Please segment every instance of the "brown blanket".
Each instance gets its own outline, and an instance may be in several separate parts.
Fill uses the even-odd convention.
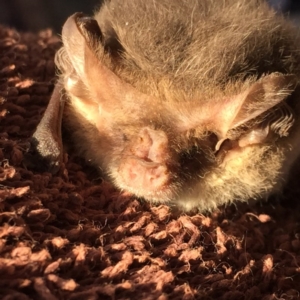
[[[299,194],[295,189],[286,190],[280,200],[259,201],[253,204],[240,204],[224,207],[210,214],[184,214],[165,206],[152,206],[116,190],[108,183],[102,180],[96,170],[86,165],[83,160],[69,153],[65,169],[55,177],[49,173],[35,172],[24,165],[24,155],[28,148],[28,141],[43,113],[53,89],[55,68],[53,61],[54,52],[60,47],[59,40],[49,31],[42,32],[38,35],[18,33],[8,28],[0,27],[0,299],[7,299],[206,299],[300,299],[300,210],[296,200]]]

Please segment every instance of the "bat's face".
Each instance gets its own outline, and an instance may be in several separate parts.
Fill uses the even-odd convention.
[[[214,125],[202,123],[197,126],[185,129],[182,119],[188,120],[194,112],[192,108],[183,110],[178,114],[169,108],[161,109],[159,120],[151,117],[151,110],[148,110],[150,117],[141,119],[128,120],[129,124],[115,121],[111,128],[101,132],[100,137],[106,136],[107,144],[101,147],[96,159],[110,177],[117,187],[130,192],[142,198],[156,202],[167,202],[179,204],[186,209],[197,207],[203,210],[226,202],[230,199],[238,199],[242,200],[261,196],[270,191],[280,179],[280,173],[288,152],[286,148],[281,148],[278,142],[279,134],[272,131],[272,124],[268,122],[277,114],[278,120],[289,119],[293,123],[292,113],[287,106],[273,108],[271,115],[255,119],[252,123],[227,133],[224,138],[220,138],[218,130],[214,130]],[[109,145],[107,151],[103,151],[104,147]]]
[[[93,131],[83,131],[77,142],[78,146],[86,157],[94,161],[117,187],[130,192],[145,199],[157,202],[177,203],[189,210],[195,206],[203,210],[214,207],[231,199],[247,199],[260,196],[271,190],[280,177],[279,172],[288,152],[277,143],[281,139],[278,132],[273,131],[276,126],[276,120],[286,124],[286,134],[294,120],[293,115],[286,104],[281,104],[272,109],[269,115],[259,116],[239,128],[228,130],[224,136],[215,128],[216,122],[206,124],[205,118],[197,125],[191,123],[193,114],[200,115],[195,108],[186,105],[185,109],[180,106],[173,105],[173,109],[162,105],[158,115],[156,110],[149,108],[136,113],[125,113],[119,106],[115,108],[111,116],[102,118],[106,113],[98,112]],[[81,124],[80,118],[76,118],[72,121]],[[124,118],[119,119],[118,115],[124,113]],[[187,129],[187,124],[194,125]],[[93,111],[97,110],[96,105]]]
[[[215,87],[214,91],[209,93],[197,88],[187,94],[165,80],[145,79],[136,78],[138,83],[144,80],[145,89],[134,87],[131,83],[135,75],[122,70],[122,56],[99,46],[103,41],[102,33],[95,20],[76,14],[68,19],[63,30],[64,49],[58,56],[58,63],[64,71],[62,78],[65,89],[69,96],[71,105],[67,112],[67,118],[76,133],[78,147],[85,156],[99,166],[119,188],[154,202],[175,202],[188,209],[195,207],[205,210],[235,199],[244,200],[267,193],[280,181],[280,173],[288,152],[287,147],[283,147],[281,142],[292,130],[295,119],[289,101],[297,83],[295,76],[276,72],[228,82],[225,88]]]

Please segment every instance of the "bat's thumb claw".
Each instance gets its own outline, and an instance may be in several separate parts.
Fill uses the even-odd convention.
[[[38,140],[36,137],[32,137],[30,141],[30,145],[28,150],[24,157],[24,164],[27,168],[32,169],[38,171],[47,171],[55,175],[59,170],[61,166],[62,162],[62,157],[63,155],[61,147],[54,141],[50,138],[42,140]]]

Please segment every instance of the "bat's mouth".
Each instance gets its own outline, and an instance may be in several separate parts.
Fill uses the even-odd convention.
[[[125,185],[132,191],[134,190],[137,195],[153,193],[161,193],[166,187],[170,182],[170,173],[166,165],[161,163],[157,163],[152,161],[146,161],[143,159],[132,156],[128,156],[121,164],[118,171]]]

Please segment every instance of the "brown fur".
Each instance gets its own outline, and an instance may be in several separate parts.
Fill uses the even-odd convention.
[[[177,204],[188,210],[195,207],[201,210],[206,210],[231,201],[262,197],[279,190],[299,152],[299,96],[298,85],[300,74],[299,36],[297,30],[281,16],[276,14],[264,1],[254,0],[191,1],[186,0],[168,1],[126,1],[112,0],[104,3],[95,15],[101,34],[80,27],[81,21],[79,16],[72,17],[67,21],[62,34],[64,46],[57,54],[56,61],[62,73],[60,80],[66,91],[67,102],[64,120],[69,133],[77,145],[79,153],[95,164],[120,188],[151,201]]]

